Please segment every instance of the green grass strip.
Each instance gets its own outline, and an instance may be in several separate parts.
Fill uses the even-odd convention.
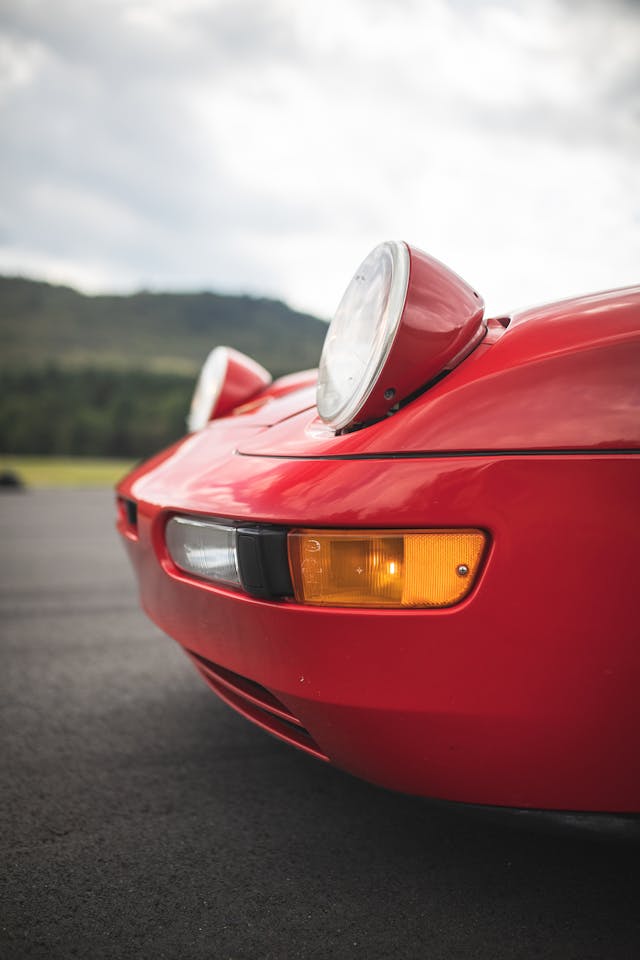
[[[34,489],[58,487],[76,488],[89,487],[111,487],[134,466],[135,461],[104,458],[74,457],[49,457],[0,455],[0,471],[10,471],[16,474],[26,486]]]

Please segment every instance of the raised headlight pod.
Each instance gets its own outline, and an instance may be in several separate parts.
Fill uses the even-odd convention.
[[[230,347],[218,346],[210,352],[201,370],[193,396],[187,421],[188,431],[193,432],[203,428],[211,420],[228,414],[236,407],[251,400],[272,382],[271,374],[259,364],[244,354]]]
[[[388,415],[401,403],[462,360],[484,336],[483,301],[467,283],[437,260],[403,242],[387,241],[375,248],[359,267],[346,290],[327,333],[320,363],[316,405],[321,418],[336,430],[367,424]]]

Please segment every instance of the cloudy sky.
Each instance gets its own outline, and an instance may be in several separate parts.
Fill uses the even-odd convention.
[[[484,294],[491,312],[598,289],[640,282],[640,4],[626,0],[77,0],[0,0],[0,271],[70,283],[88,291],[206,288],[280,297],[296,307],[329,317],[354,269],[372,246],[386,238],[407,239],[454,267]]]

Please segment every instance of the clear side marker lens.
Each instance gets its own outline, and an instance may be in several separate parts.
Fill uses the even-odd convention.
[[[165,534],[166,545],[171,558],[178,568],[195,576],[215,582],[240,586],[241,582],[239,574],[235,528],[223,524],[180,517],[172,517],[167,524]]]

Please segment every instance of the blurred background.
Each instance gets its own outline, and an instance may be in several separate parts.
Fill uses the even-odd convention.
[[[50,457],[113,458],[141,457],[181,435],[195,373],[210,348],[225,342],[254,356],[275,374],[316,365],[328,319],[355,267],[373,245],[387,238],[406,239],[447,263],[485,296],[489,313],[638,281],[640,253],[640,5],[632,0],[322,0],[0,0],[0,337],[0,453],[3,467],[52,481]]]

